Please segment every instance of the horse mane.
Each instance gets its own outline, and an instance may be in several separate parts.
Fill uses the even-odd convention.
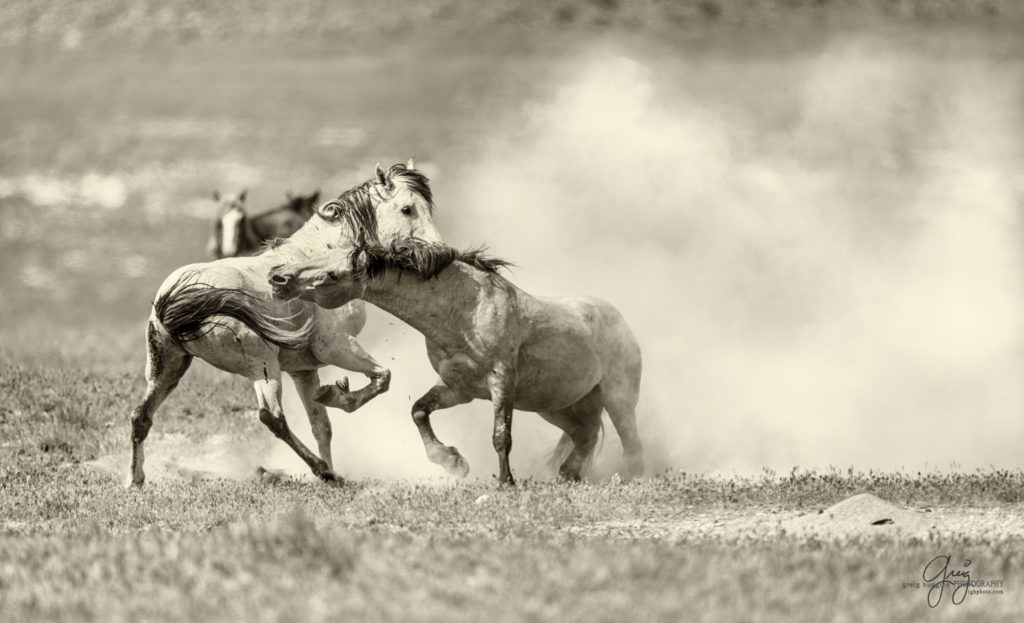
[[[261,255],[278,248],[287,242],[288,238],[277,236],[279,237],[270,238],[263,241],[259,249],[254,255]]]
[[[354,275],[360,279],[373,279],[379,276],[388,268],[397,268],[402,271],[412,272],[425,280],[437,277],[442,271],[455,262],[462,262],[491,275],[498,275],[501,268],[511,267],[511,263],[503,259],[487,255],[485,247],[459,250],[442,243],[428,242],[418,239],[406,239],[387,246],[376,243],[366,243],[357,245],[350,255],[350,262]]]

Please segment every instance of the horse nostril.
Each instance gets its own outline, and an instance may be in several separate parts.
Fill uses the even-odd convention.
[[[328,271],[326,275],[327,279],[332,281],[336,281],[339,279],[338,274],[334,271]]]
[[[270,281],[273,285],[282,286],[287,285],[290,280],[289,276],[278,273],[270,274]]]

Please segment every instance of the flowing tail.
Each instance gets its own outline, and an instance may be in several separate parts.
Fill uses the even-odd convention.
[[[214,316],[227,316],[239,320],[265,340],[281,348],[293,350],[308,347],[313,329],[313,321],[310,317],[298,328],[288,328],[295,324],[291,317],[273,317],[274,308],[258,296],[239,288],[220,288],[201,282],[195,271],[182,274],[175,283],[154,301],[154,309],[157,317],[174,339],[180,342],[192,341],[202,337],[219,323],[209,320]]]

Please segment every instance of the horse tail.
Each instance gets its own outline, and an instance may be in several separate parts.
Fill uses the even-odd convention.
[[[196,272],[185,272],[170,286],[153,303],[156,316],[173,338],[180,343],[197,340],[205,335],[217,325],[211,318],[215,316],[228,316],[240,321],[265,340],[281,348],[295,350],[308,346],[313,332],[313,321],[310,317],[298,328],[288,328],[295,323],[292,317],[275,317],[272,306],[259,297],[241,288],[216,287],[201,282]]]

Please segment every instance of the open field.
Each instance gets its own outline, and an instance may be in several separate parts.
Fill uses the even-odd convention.
[[[223,12],[197,3],[17,3],[0,8],[0,446],[0,621],[568,620],[815,621],[1018,620],[1024,606],[1024,473],[1021,465],[1024,356],[1024,41],[1019,2],[675,2],[452,3],[442,0],[362,12],[311,0],[290,6],[246,2]],[[250,208],[270,208],[289,190],[333,195],[369,177],[374,163],[403,161],[412,154],[433,181],[439,230],[456,246],[482,243],[516,263],[512,279],[537,293],[589,292],[614,301],[635,328],[646,357],[640,424],[648,453],[649,476],[620,483],[618,441],[610,428],[590,482],[556,483],[544,463],[557,435],[537,418],[517,414],[513,458],[518,488],[497,487],[487,405],[474,404],[434,417],[439,437],[463,450],[474,469],[468,481],[449,480],[427,461],[407,410],[433,379],[417,334],[374,309],[360,342],[395,374],[390,391],[352,415],[332,412],[340,486],[317,483],[258,422],[249,385],[197,361],[159,413],[147,445],[147,485],[127,490],[129,413],[144,390],[144,325],[154,291],[169,270],[203,257],[214,190],[250,189]],[[956,605],[950,586],[934,609],[919,582],[929,561],[942,554],[985,584]],[[309,430],[290,386],[284,404],[295,428]]]

